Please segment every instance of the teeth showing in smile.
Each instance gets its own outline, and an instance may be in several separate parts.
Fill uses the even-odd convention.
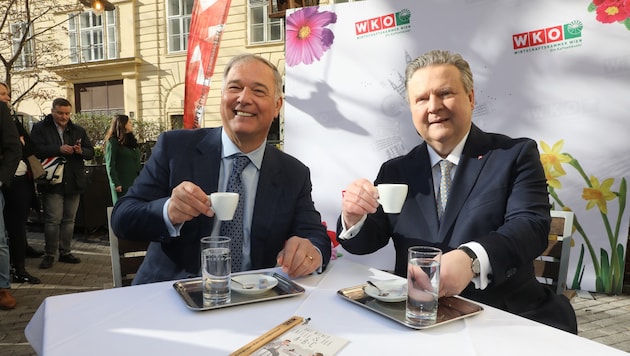
[[[253,116],[253,114],[245,112],[239,111],[238,112],[237,110],[236,115],[241,116],[249,117]]]

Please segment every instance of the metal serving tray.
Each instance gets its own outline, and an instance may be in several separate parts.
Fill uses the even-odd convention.
[[[262,274],[274,277],[278,280],[278,284],[270,290],[260,294],[242,294],[232,290],[231,293],[231,302],[225,304],[208,306],[203,306],[202,285],[202,278],[188,279],[175,282],[173,287],[183,299],[187,307],[192,310],[199,311],[209,310],[222,308],[264,301],[291,297],[305,293],[304,288],[283,276],[274,272],[256,272],[256,274]],[[240,273],[238,274],[233,274],[233,276],[249,274],[247,273]]]
[[[366,294],[364,290],[367,284],[340,289],[337,294],[346,300],[361,306],[406,326],[415,329],[425,329],[434,327],[456,320],[478,314],[484,309],[481,306],[458,297],[444,297],[439,299],[438,312],[437,320],[435,324],[427,326],[418,326],[407,323],[405,315],[406,301],[396,302],[386,302],[380,301]]]

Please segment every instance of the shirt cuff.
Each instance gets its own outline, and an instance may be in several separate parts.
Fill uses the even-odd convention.
[[[170,220],[168,216],[168,207],[171,199],[169,197],[165,202],[163,208],[163,219],[168,231],[170,236],[173,237],[177,237],[180,235],[180,231],[183,225],[183,223],[181,224],[173,225]]]
[[[476,289],[485,289],[490,282],[488,276],[492,274],[492,270],[487,253],[481,244],[474,242],[469,242],[460,246],[465,246],[469,248],[476,254],[478,259],[480,263],[480,275],[472,279]]]
[[[323,256],[320,249],[318,247],[314,246],[320,255],[320,258],[322,262],[318,268],[315,272],[319,274],[321,274],[323,271]]]
[[[352,228],[347,229],[342,215],[341,219],[342,229],[342,230],[337,238],[343,240],[348,240],[354,237],[358,234],[361,229],[367,218],[367,215],[364,215],[361,220],[351,227]]]

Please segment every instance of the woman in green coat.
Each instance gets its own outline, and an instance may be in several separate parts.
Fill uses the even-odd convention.
[[[133,127],[132,122],[127,115],[117,114],[113,120],[105,136],[105,154],[106,168],[108,173],[113,205],[117,202],[118,198],[124,195],[137,177],[141,169],[141,164],[140,159],[141,155],[136,138],[133,133]]]

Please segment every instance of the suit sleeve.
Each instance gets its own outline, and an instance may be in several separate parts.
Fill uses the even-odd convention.
[[[112,227],[115,233],[121,238],[131,240],[146,240],[148,236],[165,240],[170,240],[171,238],[163,219],[163,207],[166,201],[170,197],[171,189],[169,182],[168,164],[169,160],[167,156],[168,136],[163,134],[157,142],[149,160],[125,196],[118,200],[112,213]]]
[[[325,228],[321,221],[321,216],[315,208],[311,195],[312,185],[310,178],[310,173],[307,168],[307,173],[303,189],[299,197],[295,217],[295,227],[297,236],[303,236],[309,239],[313,245],[317,247],[322,254],[323,260],[323,266],[327,265],[331,256],[331,242],[328,236]]]
[[[337,239],[343,248],[349,252],[354,254],[363,255],[372,253],[386,246],[389,242],[391,234],[391,226],[385,213],[380,205],[379,206],[376,213],[372,214],[368,214],[361,228],[353,238],[349,239]],[[389,161],[380,166],[380,170],[374,183],[376,185],[383,180],[384,172],[393,169]],[[340,213],[337,223],[337,235],[339,235],[343,229],[341,221],[342,217]]]
[[[518,269],[530,267],[533,260],[543,252],[547,245],[550,223],[550,207],[545,176],[535,141],[525,140],[513,163],[513,174],[508,183],[511,189],[504,214],[504,223],[495,230],[484,236],[475,238],[475,241],[481,244],[488,254],[493,272],[492,282],[498,285],[506,280]]]

